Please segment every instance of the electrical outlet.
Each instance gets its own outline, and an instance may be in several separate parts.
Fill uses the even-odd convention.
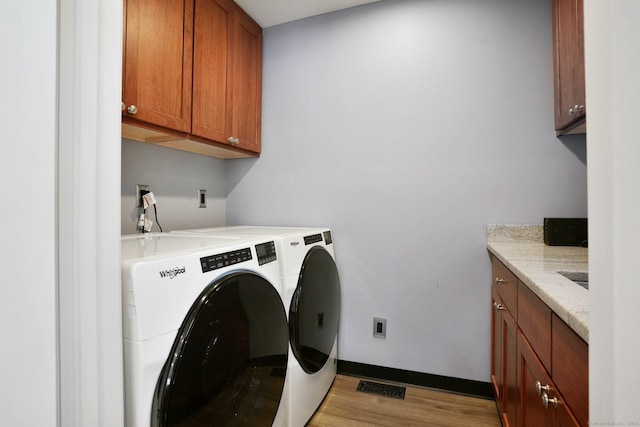
[[[374,317],[373,322],[373,336],[379,338],[385,339],[386,337],[386,329],[387,319]]]
[[[149,185],[143,184],[136,184],[136,207],[141,208],[145,207],[144,206],[141,191],[143,190],[147,192],[150,192]]]
[[[206,208],[206,189],[200,189],[198,190],[199,200],[199,207],[202,208]]]

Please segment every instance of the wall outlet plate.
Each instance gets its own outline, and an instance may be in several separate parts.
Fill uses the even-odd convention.
[[[199,203],[199,207],[202,208],[206,208],[206,189],[199,189],[198,191]]]
[[[386,337],[386,327],[387,319],[374,317],[373,322],[373,336],[379,338],[385,339]]]
[[[136,207],[141,208],[144,206],[141,193],[141,190],[150,191],[149,186],[150,185],[142,184],[136,184]]]

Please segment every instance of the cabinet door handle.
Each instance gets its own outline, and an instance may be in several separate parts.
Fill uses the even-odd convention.
[[[228,138],[228,142],[232,144],[237,145],[239,144],[239,140],[238,138],[230,137]]]
[[[497,284],[504,283],[505,281],[505,280],[498,277],[495,278],[495,283]]]
[[[550,387],[549,385],[545,385],[543,386],[540,381],[536,381],[535,385],[536,393],[541,396],[542,392],[547,393],[551,392],[550,391]]]
[[[121,104],[121,111],[124,111],[126,109],[126,105],[123,101]]]
[[[493,303],[494,307],[497,311],[501,311],[505,309],[505,307],[503,305],[496,302]]]
[[[547,393],[542,393],[541,400],[542,404],[545,409],[549,409],[548,408],[550,402],[556,409],[558,406],[558,400],[556,397],[550,398],[549,397]]]
[[[577,104],[568,110],[568,113],[571,115],[577,114],[583,111],[584,109],[584,105],[577,105]]]
[[[137,114],[138,110],[136,106],[134,105],[132,105],[128,107],[127,110],[128,113],[133,115]]]

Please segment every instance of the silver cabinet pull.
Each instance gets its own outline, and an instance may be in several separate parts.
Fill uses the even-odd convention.
[[[550,398],[549,397],[547,393],[542,393],[541,400],[542,406],[546,409],[548,409],[550,402],[556,409],[558,406],[558,400],[556,397]]]
[[[124,102],[122,102],[121,105],[121,111],[124,111],[126,108],[126,106]]]
[[[504,283],[505,281],[505,280],[498,277],[495,278],[495,283],[497,284]]]
[[[497,311],[501,311],[505,309],[503,305],[496,302],[493,303],[494,307]]]
[[[232,144],[237,145],[239,144],[239,140],[238,138],[230,137],[228,138],[228,142]]]
[[[584,111],[584,105],[577,105],[577,104],[568,110],[568,112],[571,116],[572,115],[580,113]]]
[[[542,392],[547,393],[549,393],[550,389],[550,386],[548,385],[543,386],[540,381],[536,381],[535,387],[536,389],[536,393],[541,396]]]
[[[138,110],[136,106],[134,105],[132,105],[128,107],[127,110],[128,113],[133,115],[137,114]]]

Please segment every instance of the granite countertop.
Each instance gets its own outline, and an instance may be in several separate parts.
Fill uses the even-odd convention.
[[[543,225],[526,226],[487,225],[487,248],[562,319],[582,338],[588,343],[589,328],[588,317],[588,305],[589,291],[557,272],[575,272],[584,274],[588,273],[588,249],[579,247],[548,246],[543,243]]]

